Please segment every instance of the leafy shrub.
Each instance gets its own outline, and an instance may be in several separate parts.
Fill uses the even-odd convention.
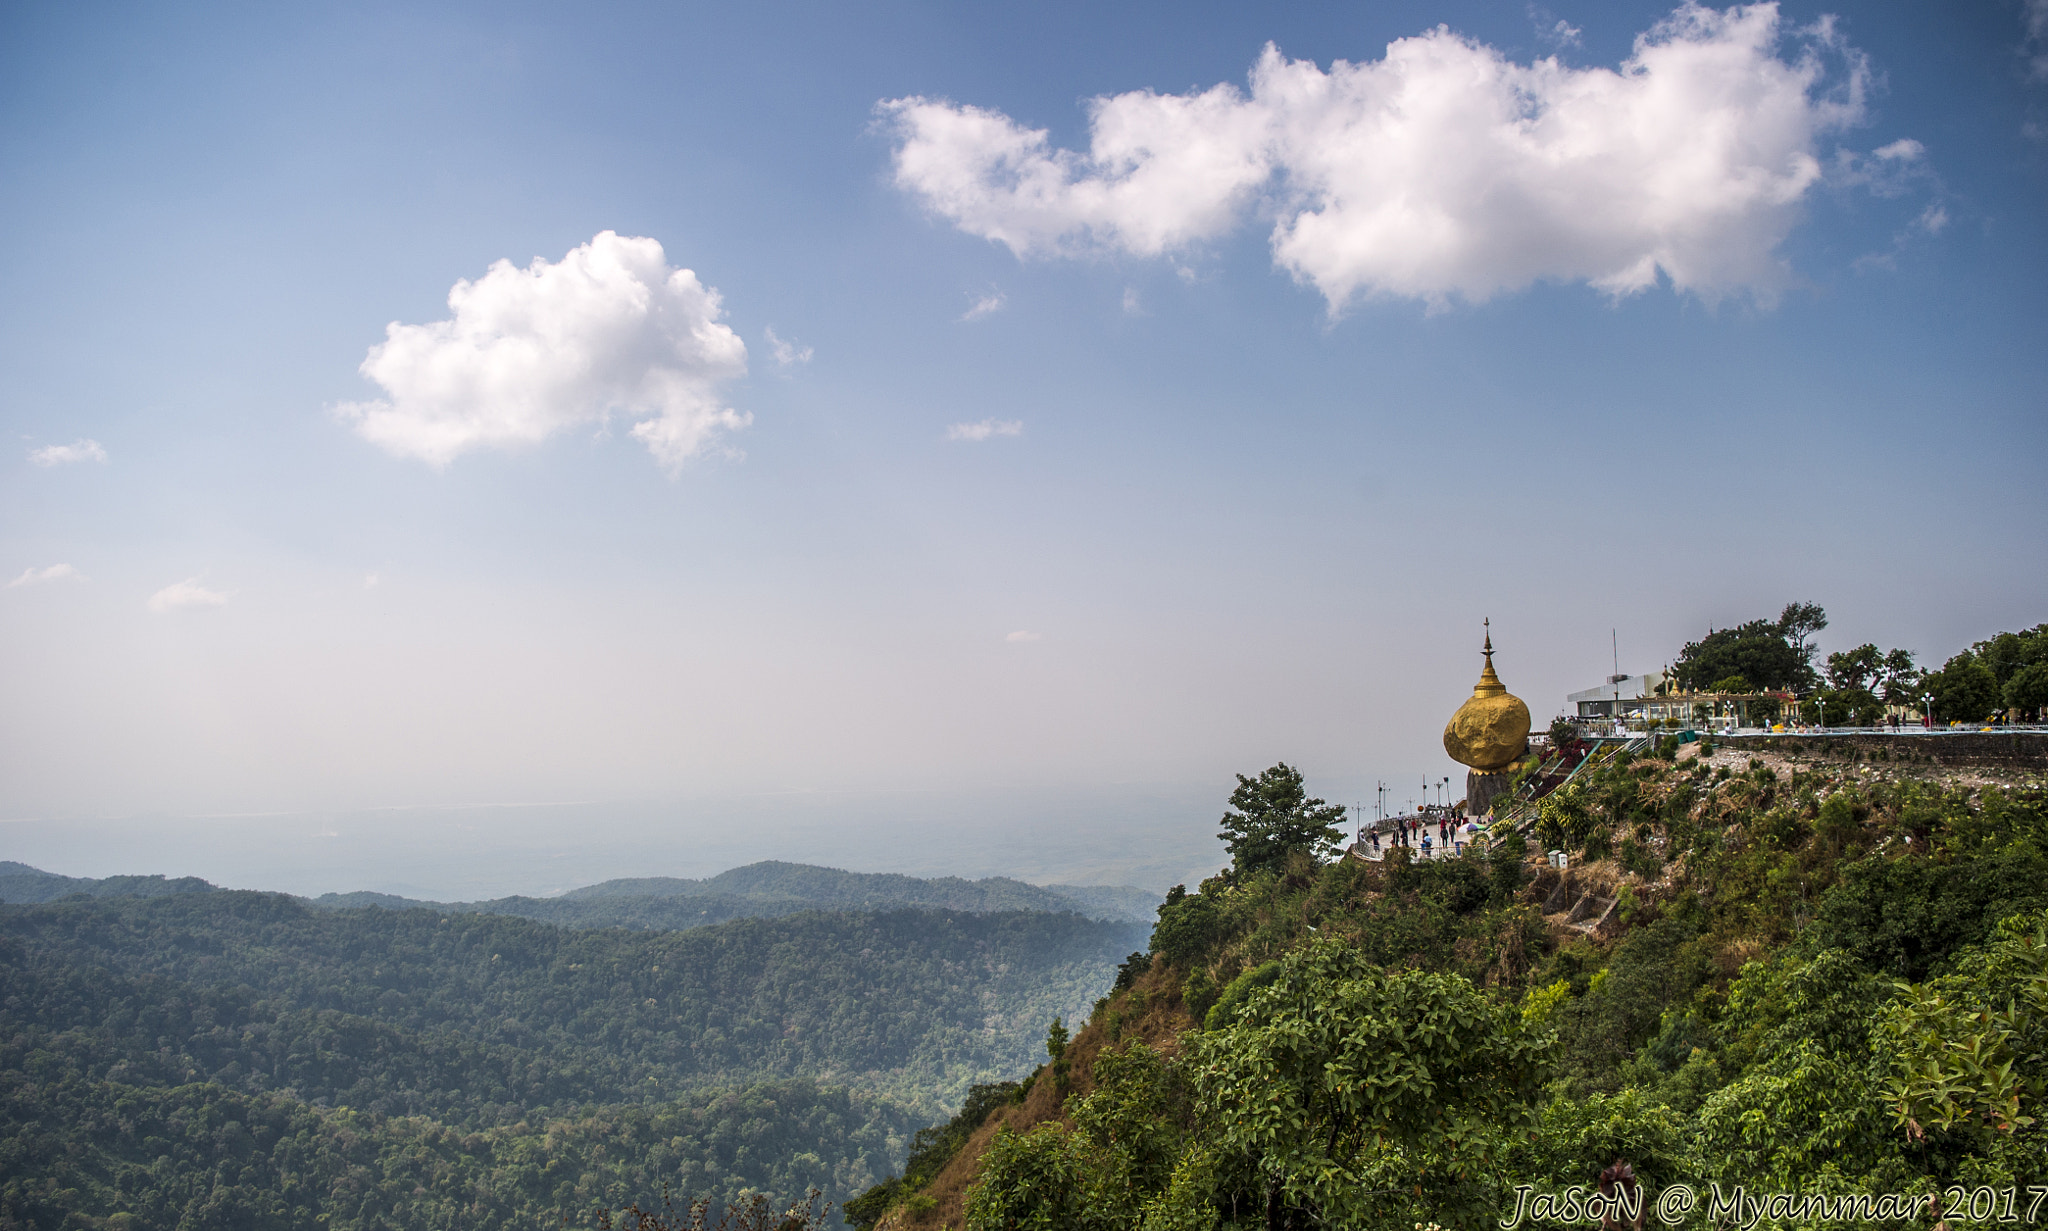
[[[1177,966],[1191,967],[1205,957],[1221,933],[1221,918],[1214,902],[1204,894],[1188,895],[1184,886],[1175,885],[1158,911],[1158,920],[1151,938],[1151,952],[1162,955]]]
[[[1255,968],[1240,973],[1224,990],[1221,996],[1205,1016],[1204,1030],[1221,1029],[1232,1021],[1255,992],[1271,984],[1281,974],[1281,964],[1277,961],[1268,961]]]

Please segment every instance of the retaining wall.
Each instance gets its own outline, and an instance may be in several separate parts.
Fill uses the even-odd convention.
[[[2048,732],[1923,731],[1903,734],[1846,733],[1838,735],[1820,733],[1713,736],[1714,743],[1733,749],[1761,749],[1785,753],[1836,754],[1852,749],[1862,758],[1959,767],[1989,767],[2048,770]]]

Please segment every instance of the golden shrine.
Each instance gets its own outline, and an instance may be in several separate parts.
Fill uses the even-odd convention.
[[[1508,771],[1527,751],[1532,719],[1525,703],[1507,691],[1493,665],[1489,618],[1486,624],[1483,670],[1470,698],[1454,713],[1443,733],[1444,750],[1456,761],[1468,766],[1466,815],[1485,813],[1496,795],[1505,787],[1510,777]]]

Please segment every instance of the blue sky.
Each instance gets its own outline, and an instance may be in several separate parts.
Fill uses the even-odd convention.
[[[1661,665],[1690,637],[1806,599],[1829,609],[1824,649],[1875,641],[1937,662],[1975,638],[2048,619],[2042,464],[2048,457],[2048,8],[1786,3],[1778,11],[1452,4],[1248,6],[12,6],[0,11],[0,228],[9,293],[0,299],[0,573],[0,855],[78,873],[161,870],[276,888],[504,892],[783,856],[869,867],[1166,883],[1207,866],[1230,777],[1287,759],[1333,800],[1454,773],[1437,737],[1476,673],[1479,620],[1492,617],[1503,676],[1542,719],[1606,672],[1612,629],[1626,670]]]

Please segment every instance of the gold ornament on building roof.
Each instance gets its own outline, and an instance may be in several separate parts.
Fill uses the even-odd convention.
[[[1452,717],[1444,730],[1443,741],[1447,753],[1456,761],[1482,774],[1505,770],[1526,752],[1531,724],[1530,711],[1524,702],[1508,692],[1493,668],[1489,618],[1484,647],[1485,665],[1471,696]]]

